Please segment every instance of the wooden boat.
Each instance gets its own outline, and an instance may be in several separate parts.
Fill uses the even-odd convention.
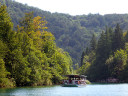
[[[79,87],[87,85],[86,84],[85,80],[86,82],[86,76],[82,75],[66,75],[67,79],[63,80],[63,82],[62,86],[65,87]]]

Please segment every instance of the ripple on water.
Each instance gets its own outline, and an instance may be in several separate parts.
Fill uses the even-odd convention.
[[[85,87],[63,87],[59,86],[45,87],[32,87],[18,88],[4,89],[0,89],[0,96],[128,96],[128,84],[90,84],[92,85],[88,85]]]

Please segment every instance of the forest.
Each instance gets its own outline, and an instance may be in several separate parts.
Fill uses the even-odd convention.
[[[35,17],[33,16],[33,12],[27,13],[25,13],[25,15],[21,20],[19,26],[18,24],[15,32],[13,29],[13,24],[10,17],[8,13],[5,5],[0,5],[0,87],[5,87],[26,86],[30,86],[49,85],[58,84],[63,78],[63,76],[67,74],[71,74],[73,70],[72,67],[72,60],[69,54],[62,49],[57,46],[56,47],[55,39],[54,35],[50,32],[49,32],[45,30],[49,27],[46,26],[47,21],[43,18],[39,16]]]
[[[44,11],[40,9],[19,3],[13,0],[5,0],[7,2],[4,2],[6,4],[8,12],[12,19],[12,21],[14,24],[14,31],[16,27],[19,23],[20,19],[24,17],[24,13],[28,13],[33,11],[34,17],[38,16],[43,17],[45,17],[45,19],[48,23],[45,25],[48,27],[47,31],[51,32],[55,37],[57,39],[55,39],[57,46],[58,46],[68,52],[71,57],[73,61],[74,68],[77,63],[79,65],[82,52],[84,51],[86,47],[89,47],[89,43],[94,32],[98,39],[103,30],[105,30],[106,26],[109,26],[113,28],[115,27],[117,23],[119,23],[121,28],[125,31],[128,30],[128,14],[105,14],[107,15],[94,14],[82,15],[72,16],[68,14],[57,13],[53,13],[46,11]],[[2,5],[4,0],[0,0],[1,4],[2,2]],[[43,7],[43,4],[42,5]]]
[[[88,79],[94,82],[107,82],[107,79],[112,78],[116,79],[118,83],[119,82],[128,82],[128,30],[127,32],[123,32],[118,23],[114,29],[110,27],[106,27],[106,31],[103,31],[100,35],[99,39],[97,41],[95,34],[93,34],[92,38],[90,41],[90,47],[88,47],[87,46],[86,51],[83,52],[81,58],[81,66],[78,70],[78,71],[80,74],[84,74],[88,76]]]
[[[111,77],[119,80],[119,82],[128,82],[128,31],[127,33],[128,27],[128,14],[105,14],[107,15],[93,14],[73,16],[67,14],[57,13],[53,13],[36,8],[16,2],[13,0],[0,0],[1,3],[0,8],[0,87],[28,86],[50,85],[57,84],[62,80],[64,75],[69,74],[73,74],[74,70],[79,74],[86,75],[89,80],[95,82],[105,81],[107,79]]]

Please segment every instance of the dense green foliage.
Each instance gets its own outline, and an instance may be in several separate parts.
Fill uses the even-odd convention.
[[[127,49],[128,51],[127,42],[127,37],[128,33],[123,33],[123,32],[120,27],[119,24],[117,24],[115,29],[110,28],[106,27],[106,31],[101,33],[100,37],[98,41],[97,45],[96,45],[96,43],[92,43],[93,38],[94,40],[94,34],[92,37],[92,41],[91,39],[89,53],[84,55],[84,57],[82,54],[83,61],[80,62],[84,62],[83,63],[79,70],[80,74],[84,74],[87,75],[90,80],[95,81],[105,81],[109,79],[107,78],[115,78],[119,80],[120,81],[124,82],[128,82],[127,71],[128,73],[128,54]],[[98,46],[92,49],[92,46]]]
[[[56,13],[52,13],[38,9],[39,8],[30,7],[14,1],[10,0],[5,0],[5,2],[7,6],[8,11],[12,19],[12,21],[14,24],[14,28],[19,24],[20,18],[24,17],[24,13],[27,13],[32,11],[34,12],[34,16],[46,17],[46,21],[48,21],[47,25],[48,27],[48,29],[47,30],[53,34],[55,35],[57,45],[61,48],[62,48],[70,54],[73,60],[74,64],[79,63],[80,65],[80,58],[82,53],[89,44],[89,42],[93,33],[97,36],[103,31],[101,30],[105,30],[107,24],[108,25],[112,27],[112,28],[116,26],[117,23],[119,23],[122,29],[127,30],[128,30],[128,14],[110,14],[102,16],[103,15],[95,14],[83,15],[77,16],[73,16],[66,14]],[[3,0],[0,0],[0,2],[3,2]],[[43,7],[43,4],[42,5]]]
[[[0,52],[2,52],[0,55],[1,64],[2,72],[7,73],[3,77],[14,84],[25,85],[35,85],[56,83],[62,78],[61,75],[63,74],[67,74],[71,72],[71,65],[72,61],[69,55],[70,54],[73,60],[74,68],[76,64],[76,70],[80,65],[79,73],[87,75],[90,80],[94,81],[105,80],[110,77],[116,78],[122,81],[128,82],[127,76],[128,72],[127,53],[128,55],[128,32],[124,32],[128,30],[128,14],[109,14],[105,15],[95,14],[82,15],[78,16],[73,16],[66,14],[56,13],[52,13],[40,10],[40,9],[32,7],[10,0],[6,0],[4,3],[6,4],[8,12],[12,19],[12,22],[11,22],[7,13],[5,11],[5,15],[0,14],[2,15],[1,18],[8,18],[4,19],[7,23],[1,21],[0,40],[0,46],[1,44]],[[33,10],[34,17],[31,15]],[[38,26],[39,22],[43,25]],[[4,0],[0,0],[1,4]],[[111,28],[105,27],[109,25]],[[24,15],[24,13],[29,13],[29,14]],[[54,42],[56,37],[56,43]],[[12,26],[14,22],[14,27]],[[47,24],[48,28],[45,26]],[[66,50],[69,54],[65,52]],[[60,48],[56,47],[59,46]],[[64,50],[60,49],[63,48]],[[38,74],[43,73],[45,74]],[[23,76],[19,75],[22,74]]]
[[[47,23],[43,18],[39,16],[35,17],[33,16],[33,12],[27,13],[25,15],[21,20],[19,25],[17,27],[15,32],[13,29],[13,24],[10,17],[7,12],[6,7],[5,5],[1,5],[0,8],[0,87],[5,87],[22,86],[26,86],[30,85],[34,86],[41,85],[50,85],[59,83],[63,77],[63,75],[70,74],[71,74],[72,70],[72,60],[67,52],[66,52],[62,49],[56,46],[55,39],[54,35],[46,30],[47,29],[46,24]]]

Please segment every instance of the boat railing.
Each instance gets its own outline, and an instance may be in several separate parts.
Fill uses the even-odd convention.
[[[63,83],[66,84],[85,84],[85,80],[64,80]]]

